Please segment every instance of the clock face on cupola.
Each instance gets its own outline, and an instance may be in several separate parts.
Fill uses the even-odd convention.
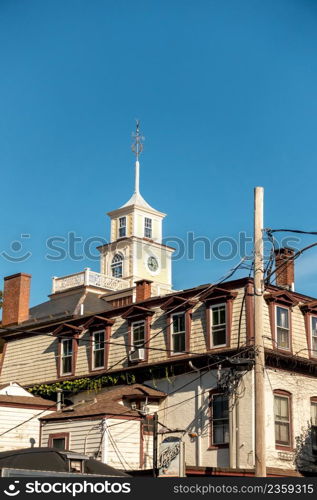
[[[111,220],[111,228],[110,243],[101,247],[101,273],[119,280],[125,280],[130,287],[135,286],[135,282],[141,279],[147,279],[152,281],[153,292],[159,294],[166,293],[172,290],[172,254],[174,249],[162,244],[162,224],[165,214],[151,207],[141,195],[139,186],[140,182],[140,164],[139,159],[143,149],[143,142],[144,138],[140,135],[139,122],[137,122],[132,149],[136,157],[135,164],[135,188],[132,197],[121,207],[108,213]]]

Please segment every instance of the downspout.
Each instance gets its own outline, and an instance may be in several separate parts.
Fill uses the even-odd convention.
[[[229,467],[230,469],[234,469],[235,461],[235,445],[236,435],[235,428],[236,430],[235,419],[235,411],[236,398],[235,394],[232,394],[232,396],[229,400],[229,405],[232,405],[231,406],[231,411],[229,406]]]
[[[201,411],[203,403],[202,396],[202,381],[201,370],[195,367],[191,361],[189,361],[189,365],[192,369],[198,373],[199,373],[199,381],[197,387],[197,409],[196,413],[197,417],[197,422],[196,426],[197,430],[196,447],[196,459],[197,467],[201,467],[201,418],[202,420]]]
[[[235,424],[236,434],[236,469],[240,469],[240,439],[239,420],[239,399],[240,398],[236,397],[236,420]]]
[[[57,410],[59,413],[62,409],[62,396],[63,390],[59,388],[56,389],[57,395]]]

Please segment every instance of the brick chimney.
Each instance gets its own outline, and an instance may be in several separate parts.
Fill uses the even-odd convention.
[[[151,287],[152,281],[144,279],[135,282],[136,284],[136,302],[142,301],[147,299],[151,297]]]
[[[285,247],[275,250],[275,269],[279,268],[278,269],[275,275],[276,283],[277,286],[284,288],[288,290],[294,290],[294,261],[293,257],[295,252],[292,248]]]
[[[21,323],[29,318],[29,303],[30,291],[31,275],[24,273],[18,273],[4,278],[3,306],[2,313],[2,326]]]

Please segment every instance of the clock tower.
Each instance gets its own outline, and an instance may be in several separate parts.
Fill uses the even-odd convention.
[[[131,198],[121,207],[108,213],[111,221],[110,238],[110,243],[99,247],[101,254],[101,273],[114,278],[124,279],[129,282],[130,287],[134,287],[136,281],[143,279],[152,281],[153,295],[160,295],[170,292],[172,288],[172,254],[174,249],[162,244],[162,224],[165,214],[151,207],[144,199],[140,193],[139,186],[139,173],[140,167],[139,158],[143,148],[143,138],[140,134],[139,127],[139,122],[137,122],[136,131],[134,135],[135,141],[131,148],[136,155],[135,168],[135,189]]]

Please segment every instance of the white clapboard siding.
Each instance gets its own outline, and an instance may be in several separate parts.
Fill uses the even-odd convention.
[[[105,461],[111,466],[116,468],[128,470],[140,468],[140,456],[141,444],[140,421],[131,420],[107,419],[106,422],[106,428],[104,444],[104,453]]]
[[[50,413],[49,411],[43,413],[43,410],[18,408],[14,407],[13,408],[9,407],[0,406],[0,432],[1,436],[0,441],[0,452],[8,450],[32,447],[30,445],[39,446],[39,442],[40,426],[39,421],[36,415],[43,416]]]
[[[69,433],[69,449],[74,452],[83,453],[85,451],[88,456],[100,459],[101,455],[101,445],[100,445],[102,437],[101,423],[102,419],[95,419],[87,420],[80,419],[71,421],[63,420],[56,422],[49,422],[42,425],[41,446],[48,446],[49,434],[65,433]],[[97,455],[100,449],[100,455],[98,458]],[[86,451],[85,448],[85,439],[86,441]]]

